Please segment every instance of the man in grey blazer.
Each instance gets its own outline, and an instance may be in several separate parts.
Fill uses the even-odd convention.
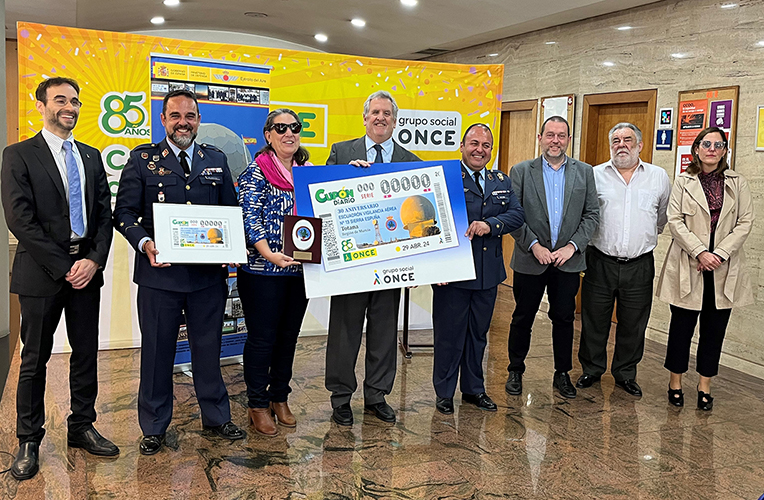
[[[396,342],[400,289],[390,289],[381,291],[365,292],[335,296],[331,299],[326,358],[325,387],[330,391],[333,410],[332,419],[339,425],[350,426],[354,423],[350,400],[357,387],[355,367],[361,342],[363,325],[366,318],[366,350],[364,392],[365,410],[376,415],[381,420],[392,423],[396,420],[395,412],[385,401],[385,396],[390,393],[395,379],[397,359]],[[361,167],[367,167],[374,163],[390,163],[420,161],[418,157],[394,142],[392,136],[396,124],[398,108],[392,96],[383,90],[370,95],[365,103],[363,116],[366,133],[364,137],[333,144],[326,165],[351,164]]]
[[[538,158],[515,165],[510,171],[512,186],[525,212],[525,225],[511,233],[516,242],[510,266],[514,270],[513,291],[516,304],[511,323],[508,346],[510,363],[506,391],[512,395],[522,394],[522,375],[525,370],[525,359],[529,351],[532,326],[545,290],[549,300],[548,316],[552,322],[552,332],[555,372],[552,385],[566,398],[575,398],[576,392],[568,373],[572,367],[573,324],[575,312],[575,298],[580,284],[579,273],[586,268],[584,253],[597,226],[599,218],[599,207],[592,166],[568,157],[565,152],[570,140],[569,123],[562,117],[554,116],[544,121],[538,138],[542,155]]]

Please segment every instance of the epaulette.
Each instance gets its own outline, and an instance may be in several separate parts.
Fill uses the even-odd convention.
[[[222,153],[224,152],[215,146],[215,145],[204,143],[199,146],[203,149],[208,149]]]
[[[133,148],[135,150],[139,150],[153,148],[155,148],[159,145],[156,143],[144,143],[146,144],[141,144]]]

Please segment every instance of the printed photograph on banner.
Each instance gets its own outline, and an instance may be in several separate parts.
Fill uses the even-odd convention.
[[[401,172],[369,176],[358,179],[343,179],[329,182],[310,184],[309,189],[314,212],[322,221],[323,230],[322,251],[324,268],[328,272],[405,256],[419,254],[457,246],[458,242],[454,235],[454,225],[442,165]]]

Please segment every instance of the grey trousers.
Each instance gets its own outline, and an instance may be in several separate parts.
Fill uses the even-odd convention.
[[[397,362],[397,327],[400,298],[400,289],[393,289],[334,296],[331,299],[326,357],[325,386],[331,393],[332,408],[349,403],[357,387],[355,368],[362,339],[363,323],[366,318],[366,348],[364,390],[364,400],[367,405],[383,402],[386,395],[391,392],[396,374]]]
[[[645,333],[651,310],[655,270],[652,252],[626,262],[619,262],[590,246],[586,252],[587,268],[582,285],[582,325],[579,358],[584,373],[600,377],[607,369],[607,344],[615,305],[617,322],[614,355],[610,371],[617,381],[636,379],[636,367],[643,357]]]

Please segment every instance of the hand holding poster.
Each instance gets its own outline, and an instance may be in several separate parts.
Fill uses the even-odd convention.
[[[469,239],[464,234],[468,227],[459,160],[442,162],[417,162],[377,165],[365,168],[342,165],[322,167],[300,167],[294,169],[295,189],[298,214],[320,217],[323,222],[322,265],[304,265],[307,297],[343,294],[389,288],[474,279],[474,267]]]

